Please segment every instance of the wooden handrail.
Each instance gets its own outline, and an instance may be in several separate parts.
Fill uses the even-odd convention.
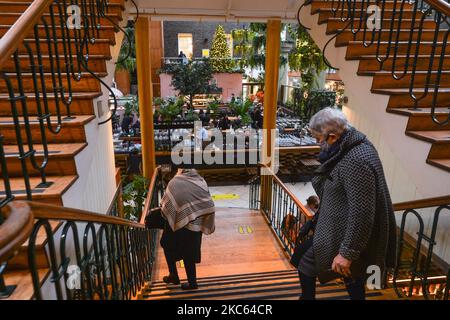
[[[149,211],[153,194],[154,190],[155,190],[156,180],[161,168],[159,165],[154,171],[152,177],[151,182],[150,180],[149,190],[147,194],[140,220],[141,225],[145,225],[145,220],[146,216]]]
[[[28,33],[34,26],[53,1],[54,0],[34,0],[31,4],[25,11],[18,19],[0,39],[0,68],[9,60],[11,56],[18,47],[23,41]]]
[[[6,205],[2,210],[5,218],[4,222],[0,226],[0,263],[7,261],[22,245],[29,237],[32,231],[34,218],[30,208],[27,203],[19,201],[15,202],[12,202]]]
[[[450,17],[450,4],[443,0],[425,0],[425,2],[426,2],[437,11],[438,11],[448,17]]]
[[[96,223],[111,224],[143,229],[146,227],[142,224],[120,218],[77,209],[58,206],[40,203],[25,201],[15,201],[21,203],[26,203],[30,208],[34,218],[39,219],[60,220],[64,220],[77,222]]]
[[[450,195],[446,196],[432,198],[424,199],[417,200],[397,203],[393,205],[394,209],[394,211],[402,211],[410,209],[419,209],[426,208],[435,207],[443,205],[449,205],[450,203]]]
[[[305,215],[307,219],[311,219],[314,217],[313,216],[309,211],[300,201],[285,185],[279,178],[279,177],[275,175],[271,169],[265,165],[261,164],[260,166],[263,167],[270,172],[272,177],[275,181],[288,195],[301,210],[303,215]]]

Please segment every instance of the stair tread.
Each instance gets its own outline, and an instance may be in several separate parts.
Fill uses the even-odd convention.
[[[94,74],[100,77],[106,77],[108,74],[105,72],[94,72]],[[32,77],[33,75],[33,73],[29,72],[23,72],[21,73],[22,77]],[[94,76],[90,73],[86,72],[81,72],[81,77],[92,77]],[[13,78],[18,76],[16,74],[16,73],[9,72],[5,72],[6,75]],[[52,73],[50,72],[44,72],[43,74],[45,78],[46,77],[52,76]]]
[[[83,98],[94,99],[101,96],[103,94],[100,92],[73,92],[72,95],[73,99],[79,99]],[[24,94],[27,98],[27,100],[30,99],[35,99],[36,97],[35,93],[27,92]],[[0,100],[9,100],[9,94],[0,93]],[[53,99],[55,98],[54,93],[47,93],[47,98],[49,99]]]
[[[28,270],[19,270],[17,271],[9,271],[4,274],[5,281],[7,285],[17,285],[17,287],[11,296],[6,300],[30,300],[33,296],[34,292],[33,287],[31,275]],[[38,275],[42,283],[49,273],[49,269],[37,269]]]
[[[95,118],[95,115],[77,115],[72,117],[74,118],[69,120],[62,118],[63,127],[64,126],[78,126],[83,125],[89,122]],[[12,126],[14,125],[13,118],[14,117],[0,117],[0,127],[3,126]],[[29,118],[30,118],[31,125],[35,124],[35,126],[39,124],[37,116],[31,116],[30,114]],[[52,123],[56,123],[57,121],[57,117],[55,116],[51,116],[50,119]],[[23,123],[23,117],[20,117],[20,122]]]
[[[49,157],[53,158],[57,158],[71,156],[75,156],[87,146],[87,143],[63,143],[59,144],[46,144],[49,152]],[[5,145],[4,150],[6,157],[14,157],[18,156],[18,145]],[[37,156],[43,155],[43,144],[33,144],[34,149],[37,151]]]
[[[391,113],[399,114],[408,116],[417,117],[429,117],[431,114],[431,106],[430,109],[426,109],[412,110],[408,108],[388,108],[387,111]],[[445,115],[449,115],[450,111],[448,108],[436,108],[435,111],[435,115],[440,116]]]
[[[78,177],[77,175],[70,175],[66,176],[46,176],[48,182],[53,182],[53,184],[47,188],[38,188],[38,186],[41,182],[41,177],[29,177],[30,185],[32,190],[33,200],[43,199],[49,196],[59,196],[63,194],[74,183]],[[24,178],[9,178],[10,184],[16,200],[26,199]],[[0,182],[0,192],[5,192],[4,184]],[[1,182],[4,179],[0,179]]]
[[[450,159],[433,159],[433,158],[427,160],[427,163],[434,165],[440,168],[450,172]]]
[[[450,143],[450,130],[444,130],[422,131],[418,131],[414,130],[412,131],[408,131],[406,132],[407,134],[432,143],[437,142],[441,142]]]
[[[372,89],[372,92],[377,93],[394,94],[392,95],[399,94],[403,94],[408,93],[409,95],[409,88],[391,88],[389,89]],[[425,90],[425,88],[421,88],[415,87],[413,91],[415,93],[423,93]],[[450,88],[440,88],[439,91],[441,93],[448,93],[450,92]],[[428,90],[430,94],[432,93],[429,88]]]

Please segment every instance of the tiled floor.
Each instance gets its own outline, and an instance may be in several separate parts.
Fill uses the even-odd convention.
[[[249,185],[237,185],[235,186],[231,186],[209,187],[212,196],[216,196],[220,199],[214,200],[216,207],[244,208],[249,208]],[[306,203],[306,199],[311,195],[314,195],[315,193],[312,187],[311,183],[298,182],[294,184],[290,183],[285,183],[286,187],[303,203]],[[231,199],[227,199],[228,196]]]

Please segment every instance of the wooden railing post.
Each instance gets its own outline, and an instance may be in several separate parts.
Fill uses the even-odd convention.
[[[278,86],[280,53],[281,39],[280,35],[281,31],[281,20],[269,20],[267,26],[266,54],[265,71],[266,74],[265,79],[264,98],[263,127],[264,131],[262,149],[262,163],[272,168],[275,143],[275,137],[272,137],[272,132],[276,127],[277,100],[278,94]],[[266,179],[261,179],[261,204],[270,205],[270,198],[267,202],[271,186]]]
[[[139,17],[136,22],[136,59],[137,67],[138,89],[139,105],[141,129],[142,156],[143,170],[143,176],[150,180],[151,179],[156,166],[154,142],[153,113],[153,92],[151,74],[150,40],[149,17]]]

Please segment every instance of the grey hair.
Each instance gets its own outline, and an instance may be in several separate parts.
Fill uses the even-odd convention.
[[[327,107],[322,110],[318,112],[311,118],[310,123],[310,128],[315,131],[321,133],[319,134],[326,135],[332,133],[340,135],[345,131],[349,129],[350,127],[345,115],[342,111],[336,108]]]

